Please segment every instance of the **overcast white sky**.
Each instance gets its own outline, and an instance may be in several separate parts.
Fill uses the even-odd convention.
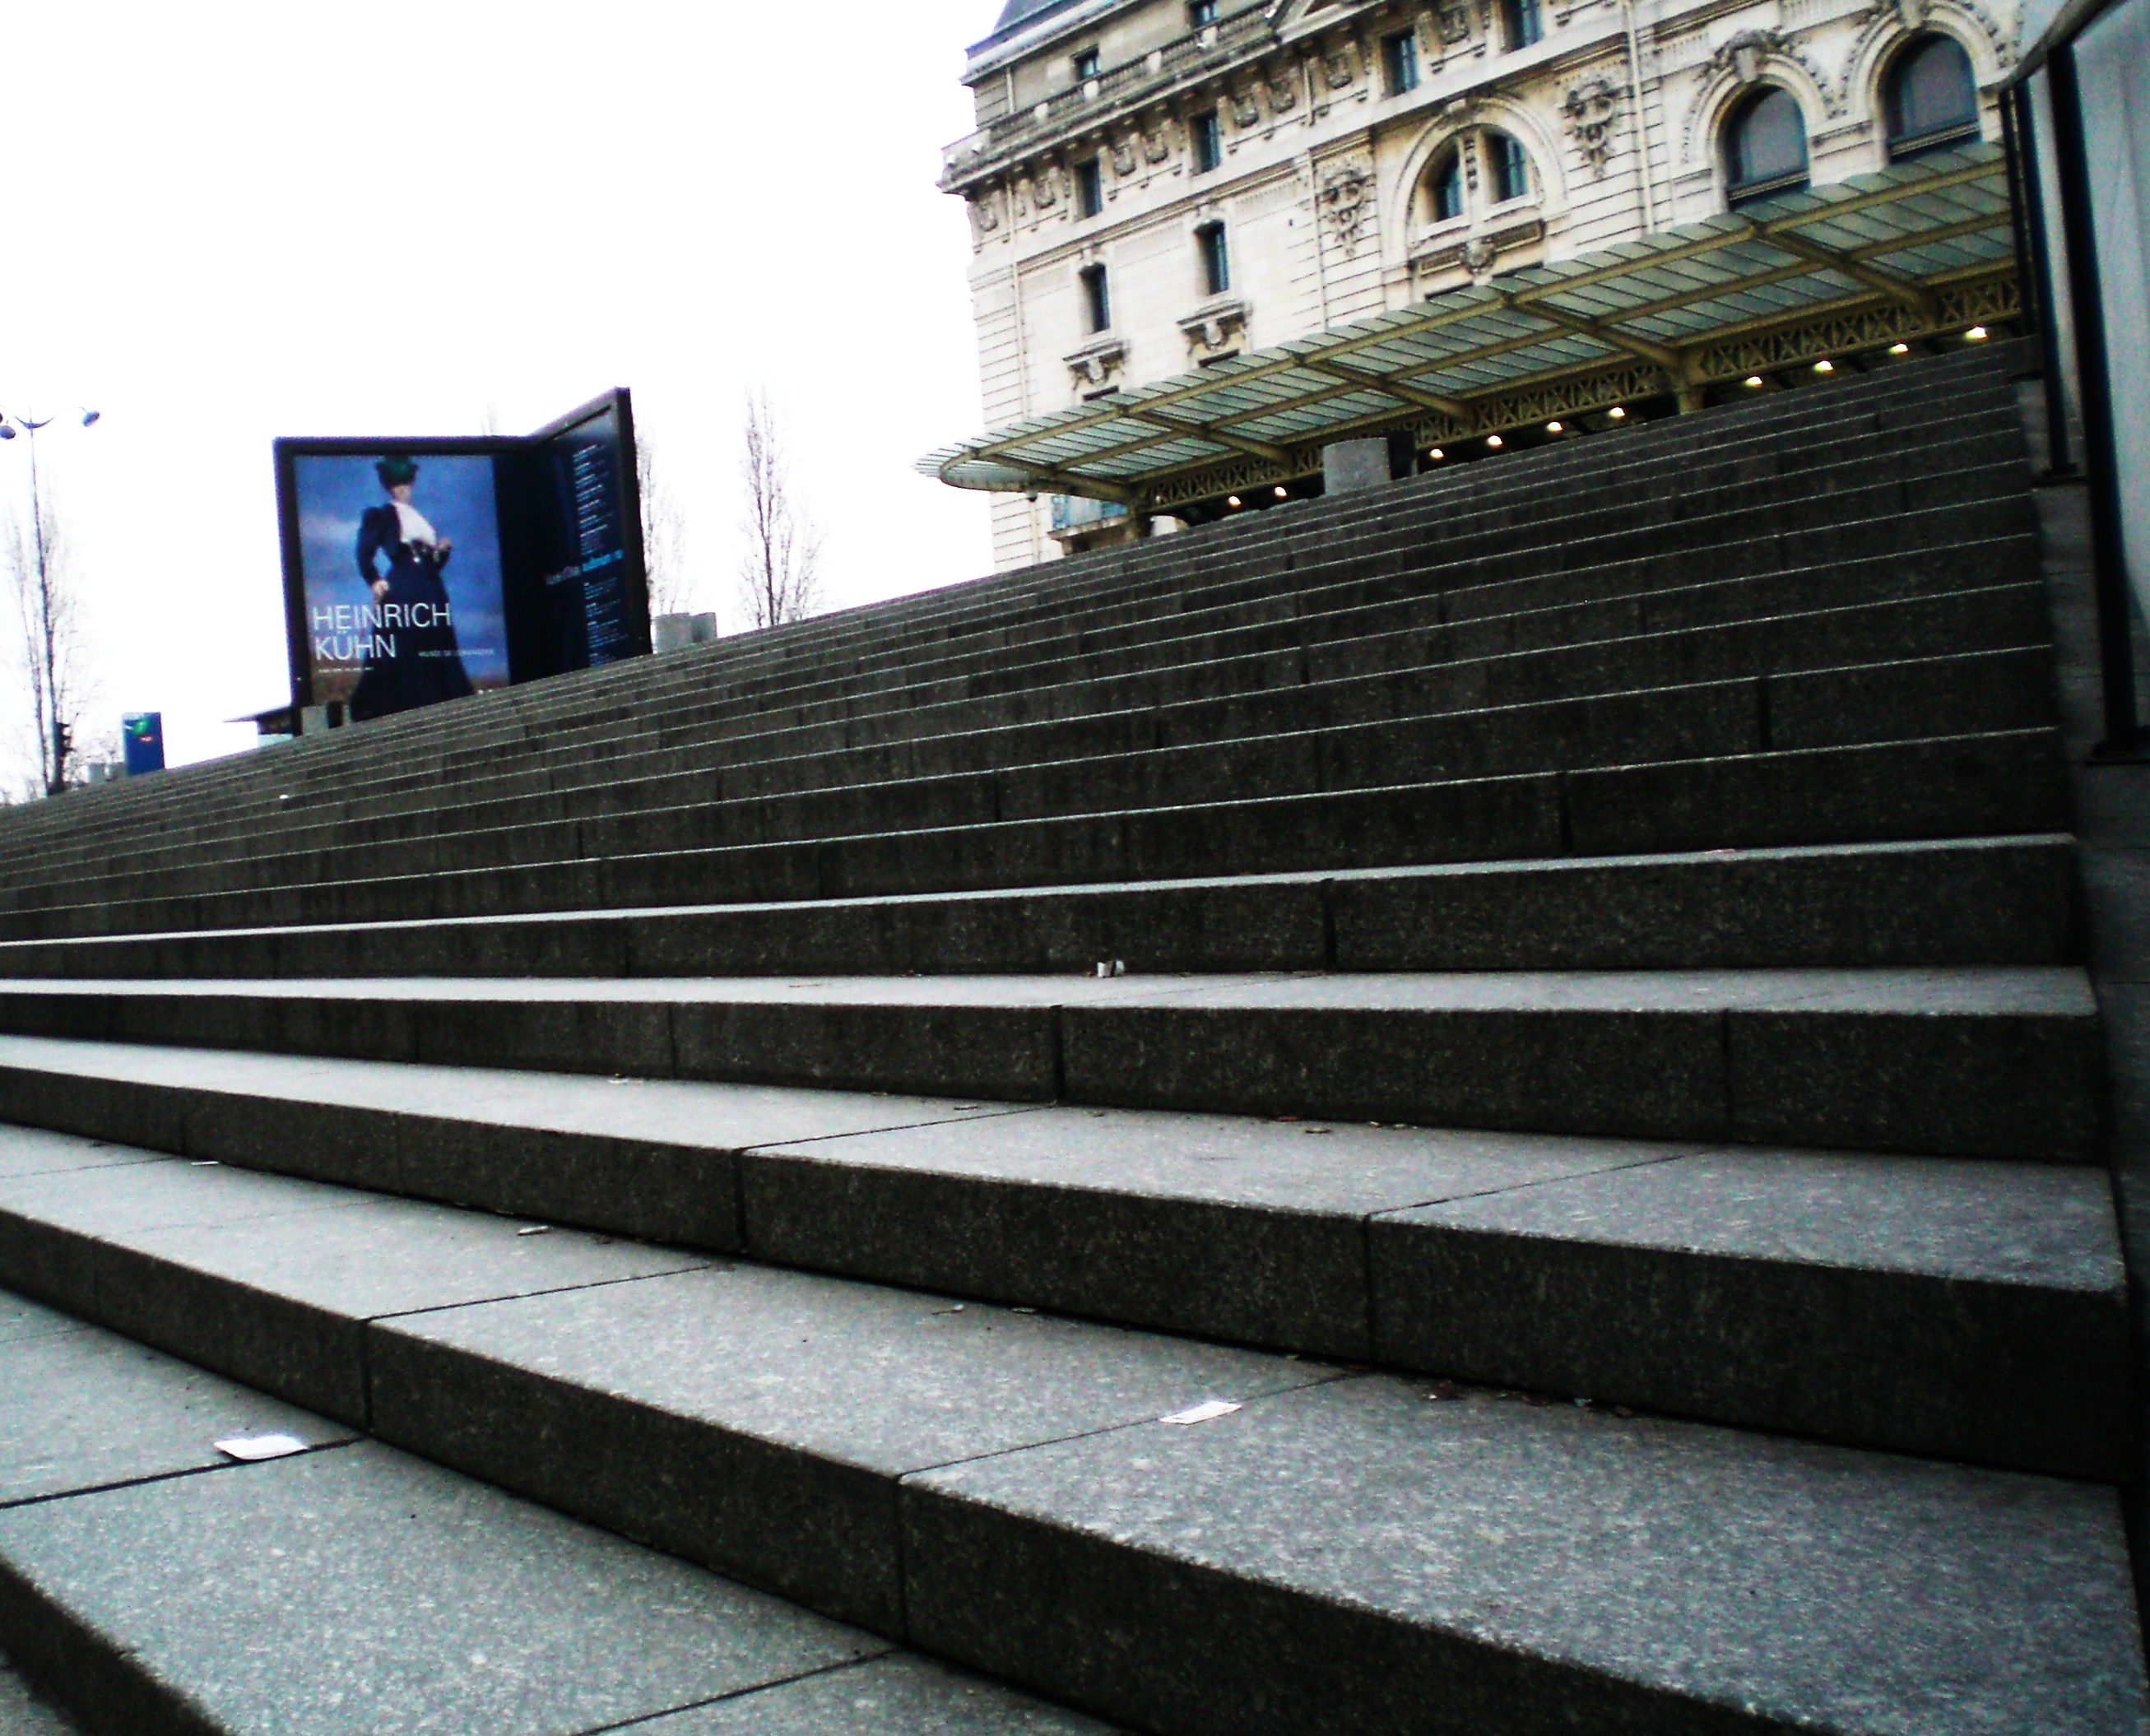
[[[11,68],[0,286],[0,406],[40,414],[86,401],[103,412],[94,429],[61,425],[40,438],[41,461],[63,494],[92,603],[103,690],[94,724],[135,709],[162,709],[174,762],[233,750],[250,739],[217,720],[280,702],[287,693],[270,442],[276,435],[477,433],[490,406],[502,431],[523,431],[614,384],[633,388],[638,419],[688,511],[693,565],[729,631],[741,395],[765,385],[792,429],[799,487],[826,528],[829,601],[855,603],[980,574],[990,566],[985,502],[912,473],[913,458],[980,424],[962,205],[935,190],[940,148],[971,128],[961,50],[989,30],[998,0],[837,0],[807,9],[696,0],[347,5],[328,0],[242,5],[0,0],[0,54]],[[0,446],[0,489],[26,502],[25,441]]]

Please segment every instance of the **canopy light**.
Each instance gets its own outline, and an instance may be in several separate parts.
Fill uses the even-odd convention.
[[[1563,431],[1563,424],[1558,420],[1550,421],[1547,425],[1547,432],[1553,434],[1558,434]]]
[[[1825,357],[1814,364],[1814,371],[1819,374],[1826,375],[1834,372],[1833,363]]]
[[[1501,437],[1496,434],[1487,437],[1486,444],[1491,448],[1497,449],[1502,447],[1504,443]]]
[[[1288,490],[1284,486],[1278,485],[1273,490],[1274,497],[1280,500],[1288,498]]]
[[[1900,341],[1890,346],[1888,353],[1895,356],[1907,355],[1910,351],[1910,346],[1906,343]]]
[[[1623,420],[1627,413],[1623,407],[1616,406],[1607,411],[1608,420],[1617,421]]]
[[[1228,496],[1227,504],[1229,507],[1236,509],[1241,507],[1243,503],[1240,497],[1237,495]]]
[[[1441,448],[1437,447],[1429,449],[1428,456],[1430,459],[1436,461],[1442,461],[1445,457],[1445,451]]]
[[[1984,341],[1989,336],[1987,329],[1982,326],[1975,326],[1964,334],[1967,341]]]
[[[1761,376],[1756,375],[1749,376],[1744,382],[1745,386],[1751,389],[1760,388],[1765,383]]]

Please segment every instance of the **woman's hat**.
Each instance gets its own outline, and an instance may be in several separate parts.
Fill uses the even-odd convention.
[[[418,473],[418,467],[413,460],[407,456],[397,454],[385,457],[376,464],[376,473],[382,486],[387,487],[409,484],[414,482]]]

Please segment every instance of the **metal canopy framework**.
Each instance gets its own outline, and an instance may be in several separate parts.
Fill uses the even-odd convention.
[[[1322,447],[1337,440],[1409,431],[1422,445],[1494,432],[1671,392],[1691,407],[1708,386],[1849,351],[1949,333],[2018,311],[2008,178],[2001,150],[1977,143],[1832,185],[1782,195],[1746,209],[1553,265],[1538,265],[974,438],[928,454],[917,468],[957,487],[1002,492],[1050,492],[1121,502],[1143,512],[1320,472]]]

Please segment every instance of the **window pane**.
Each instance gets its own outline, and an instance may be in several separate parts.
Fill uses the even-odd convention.
[[[1436,222],[1461,216],[1463,213],[1464,183],[1460,151],[1450,151],[1436,167],[1431,180],[1434,219]]]
[[[1890,97],[1890,136],[1897,141],[1975,126],[1978,117],[1975,82],[1967,57],[1957,43],[1936,36],[1915,46],[1900,60],[1892,74]]]
[[[1411,32],[1402,32],[1384,38],[1382,46],[1387,85],[1390,94],[1398,94],[1414,89],[1418,83],[1415,37]]]
[[[1111,324],[1109,295],[1105,268],[1101,265],[1093,265],[1084,269],[1081,275],[1089,329],[1093,334],[1108,330]]]
[[[1216,16],[1216,0],[1192,0],[1188,8],[1190,25],[1198,28],[1214,22]]]
[[[1536,43],[1543,36],[1539,0],[1505,0],[1507,45],[1510,49],[1518,49]]]
[[[1195,173],[1202,173],[1214,169],[1221,161],[1221,144],[1219,117],[1214,110],[1196,115],[1192,121],[1193,149]]]
[[[1496,199],[1501,201],[1524,197],[1531,191],[1528,159],[1519,143],[1511,136],[1499,132],[1487,134]]]
[[[1782,89],[1773,88],[1742,110],[1733,125],[1728,153],[1728,176],[1734,191],[1804,177],[1808,165],[1807,147],[1803,116],[1795,99]]]
[[[1102,169],[1099,159],[1092,159],[1078,164],[1076,169],[1076,184],[1079,215],[1087,217],[1097,214],[1102,209]]]
[[[1229,271],[1224,228],[1220,223],[1204,225],[1197,234],[1202,264],[1205,292],[1212,295],[1222,294],[1229,289]]]

